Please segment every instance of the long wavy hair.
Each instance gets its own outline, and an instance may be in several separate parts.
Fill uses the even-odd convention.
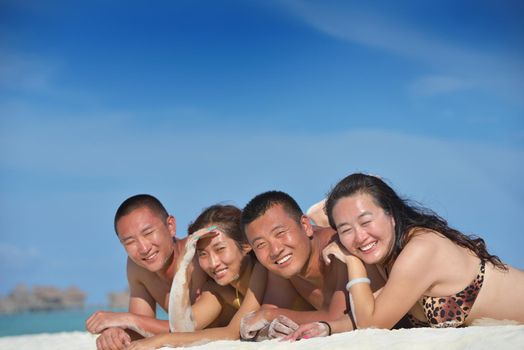
[[[468,249],[475,253],[481,260],[490,262],[495,266],[503,270],[507,270],[506,265],[496,256],[488,253],[484,240],[477,236],[464,234],[448,225],[447,221],[442,218],[432,211],[419,205],[399,197],[394,190],[378,177],[359,173],[355,173],[344,178],[332,189],[328,196],[325,207],[330,226],[336,230],[333,218],[333,209],[339,199],[359,193],[370,195],[376,204],[384,210],[386,214],[391,215],[395,221],[395,237],[393,246],[389,254],[383,262],[384,266],[391,266],[407,243],[408,239],[408,233],[414,228],[424,228],[436,231],[460,246]]]

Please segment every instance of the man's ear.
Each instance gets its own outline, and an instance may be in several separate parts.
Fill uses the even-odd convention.
[[[310,219],[307,215],[302,215],[300,221],[301,225],[306,233],[306,234],[308,237],[312,237],[313,233],[314,233],[312,225]]]
[[[176,235],[176,220],[173,215],[169,215],[167,219],[167,224],[169,231],[171,235],[171,236],[175,237]]]

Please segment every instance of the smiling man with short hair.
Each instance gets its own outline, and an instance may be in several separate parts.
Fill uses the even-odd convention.
[[[104,350],[123,349],[132,339],[142,336],[169,332],[169,325],[167,320],[156,319],[156,303],[167,311],[170,291],[172,282],[179,265],[179,258],[184,251],[187,239],[176,239],[176,222],[174,217],[168,213],[160,201],[151,195],[141,194],[126,199],[120,206],[115,215],[114,225],[116,233],[128,256],[127,265],[127,273],[130,295],[129,308],[128,312],[116,312],[96,311],[86,322],[86,327],[89,332],[102,334],[97,338],[97,349]],[[194,302],[207,277],[197,263],[189,263],[189,273],[191,280],[189,285],[191,302]]]
[[[348,298],[344,287],[347,281],[347,273],[343,265],[336,262],[328,265],[322,260],[322,251],[336,236],[336,232],[330,228],[314,227],[293,198],[284,192],[270,190],[255,197],[243,208],[242,225],[247,239],[261,264],[269,271],[267,287],[262,308],[255,314],[244,319],[243,336],[253,335],[268,325],[281,314],[299,324],[308,322],[336,320],[348,314]],[[281,335],[287,334],[290,330],[284,330]],[[307,309],[310,311],[297,311]]]

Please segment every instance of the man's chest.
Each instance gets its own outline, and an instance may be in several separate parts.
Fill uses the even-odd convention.
[[[167,311],[168,307],[170,290],[172,284],[158,278],[153,280],[152,280],[147,289],[150,294],[153,298],[156,303],[163,309]]]
[[[291,279],[292,284],[298,293],[316,309],[318,310],[322,309],[326,301],[329,297],[329,293],[321,283],[314,284],[306,280],[297,278],[295,279]]]

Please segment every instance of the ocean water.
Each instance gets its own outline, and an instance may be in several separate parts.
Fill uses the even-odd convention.
[[[78,331],[86,331],[85,326],[85,322],[90,315],[95,311],[104,308],[96,307],[87,307],[82,309],[51,311],[27,312],[9,315],[0,315],[0,337],[6,336],[32,334],[45,333],[52,333]],[[162,310],[158,310],[158,317],[162,319],[167,319],[167,314]],[[110,310],[113,311],[126,311],[124,310]]]

